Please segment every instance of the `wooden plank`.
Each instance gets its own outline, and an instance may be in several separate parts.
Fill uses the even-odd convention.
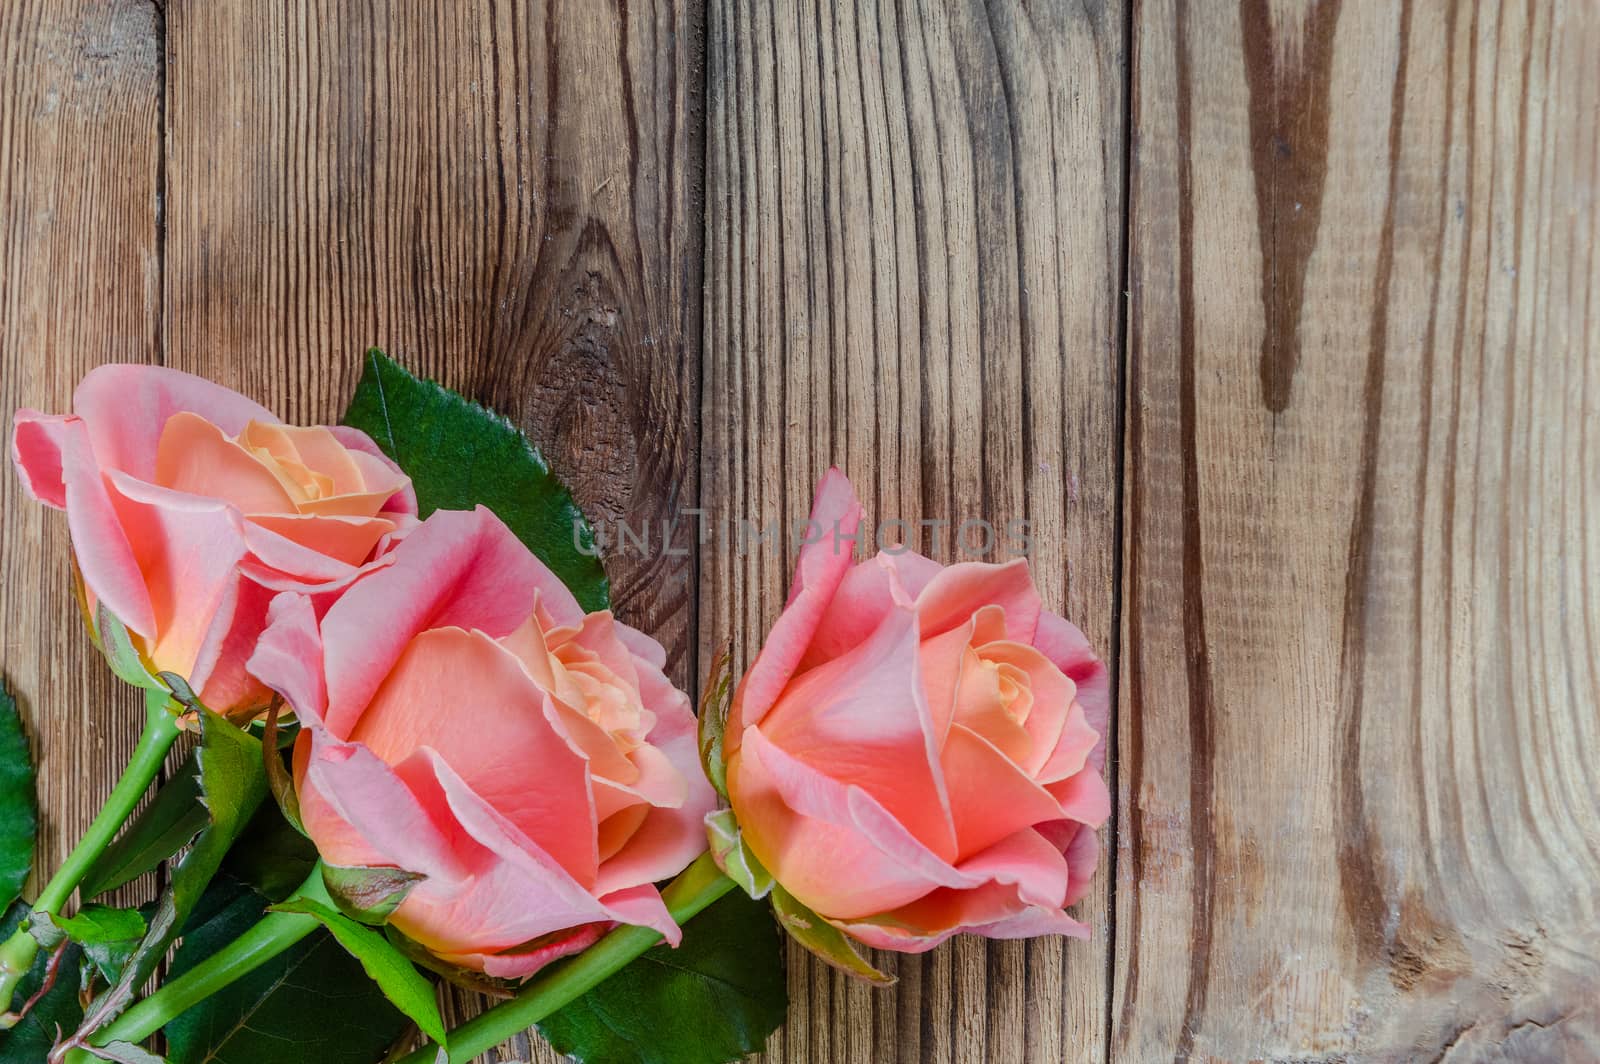
[[[508,414],[531,434],[593,520],[654,527],[697,498],[701,123],[700,14],[694,3],[599,5],[586,2],[369,5],[169,2],[167,285],[165,311],[171,363],[240,388],[299,422],[335,418],[359,374],[360,353],[370,344]],[[693,675],[694,559],[655,550],[610,556],[608,567],[620,615],[663,641],[677,682]],[[516,1059],[554,1060],[549,1048],[520,1041],[508,1050]],[[456,994],[449,1010],[459,1018],[477,1005]]]
[[[101,361],[157,361],[160,276],[157,248],[157,188],[159,151],[158,20],[150,3],[85,0],[18,0],[0,7],[0,402],[9,441],[11,411],[24,406],[51,413],[68,412],[78,378]],[[130,754],[143,719],[142,700],[113,677],[86,636],[72,589],[65,516],[29,501],[16,474],[8,467],[0,481],[0,675],[18,699],[36,758],[42,828],[29,897],[62,860],[98,811]]]
[[[785,526],[805,519],[814,483],[831,462],[842,466],[860,490],[870,521],[951,521],[940,543],[923,527],[913,545],[950,561],[954,527],[967,518],[1031,521],[1037,574],[1048,603],[1080,621],[1100,648],[1111,649],[1116,544],[1123,104],[1124,13],[1120,5],[975,5],[797,0],[755,5],[716,0],[708,6],[706,298],[702,484],[714,534],[701,573],[702,656],[727,637],[745,664],[785,600],[793,549],[740,550],[736,521]],[[766,1055],[773,1062],[1101,1060],[1105,1049],[1108,911],[1104,890],[1079,907],[1095,931],[1092,943],[958,941],[923,957],[878,955],[901,980],[893,991],[871,991],[790,950],[792,1013]]]
[[[1132,196],[1122,801],[1114,1051],[1117,1060],[1573,1060],[1600,1057],[1597,818],[1600,681],[1600,457],[1594,444],[1600,388],[1600,273],[1596,269],[1600,20],[1591,4],[1228,3],[1149,0],[1137,9]]]

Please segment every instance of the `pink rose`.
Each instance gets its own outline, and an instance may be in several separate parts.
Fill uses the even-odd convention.
[[[128,629],[149,667],[183,676],[210,708],[222,711],[259,704],[265,691],[243,671],[273,595],[283,589],[328,595],[347,585],[389,540],[415,522],[416,505],[409,480],[361,431],[340,427],[292,428],[243,395],[189,374],[150,365],[106,365],[89,372],[74,393],[74,415],[51,416],[24,409],[16,413],[11,455],[31,496],[65,511],[90,613],[101,603]]]
[[[399,930],[449,963],[503,978],[524,978],[557,957],[583,949],[615,922],[649,926],[675,944],[681,935],[652,883],[678,873],[705,848],[702,821],[715,797],[700,771],[689,699],[665,678],[660,644],[601,612],[585,615],[570,592],[489,510],[473,512],[438,511],[395,549],[391,564],[360,579],[318,620],[308,599],[289,593],[279,598],[249,670],[283,696],[304,725],[295,750],[294,774],[304,825],[327,863],[341,866],[396,867],[424,876],[389,918]]]
[[[963,931],[1000,939],[1089,932],[1062,910],[1085,894],[1098,858],[1094,829],[1109,815],[1109,796],[1100,772],[1109,690],[1107,672],[1076,627],[1043,609],[1025,561],[940,565],[915,553],[884,553],[857,565],[850,556],[862,510],[847,479],[834,469],[821,480],[812,514],[811,543],[802,549],[790,598],[734,699],[726,734],[727,785],[744,843],[788,893],[847,934],[872,947],[919,953]]]

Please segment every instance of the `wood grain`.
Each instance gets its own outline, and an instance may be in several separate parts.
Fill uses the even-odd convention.
[[[697,499],[702,132],[699,13],[697,5],[487,2],[468,4],[225,3],[173,0],[167,6],[166,264],[164,316],[169,362],[244,390],[297,422],[335,419],[360,373],[360,353],[375,343],[409,366],[505,413],[529,432],[593,521],[654,530],[652,551],[613,551],[606,560],[618,612],[667,646],[673,678],[686,685],[694,671],[695,579],[688,529],[677,532],[678,555],[660,550],[661,523]],[[555,1059],[547,1047],[521,1040],[503,1052],[517,1058]],[[446,1012],[458,1018],[477,1010],[478,1001],[457,993]]]
[[[1600,361],[1595,268],[1599,21],[1593,6],[1573,3],[1234,3],[1149,0],[1137,21],[1132,190],[1122,791],[1113,1056],[1129,1060],[1587,1060],[1600,1058],[1596,748],[1600,610],[1594,579],[1600,509],[1594,441]]]
[[[1138,4],[823,0],[388,4],[11,0],[0,19],[0,404],[63,411],[82,372],[104,360],[165,361],[239,387],[299,422],[336,417],[368,343],[514,416],[606,529],[651,527],[651,551],[615,547],[608,563],[621,613],[665,642],[682,684],[725,637],[745,663],[785,598],[793,541],[739,550],[737,520],[788,527],[831,462],[852,475],[874,520],[909,520],[918,548],[945,559],[981,553],[952,542],[961,519],[1028,520],[1043,590],[1120,665],[1114,858],[1079,914],[1095,928],[1091,943],[958,941],[922,958],[879,956],[901,983],[874,993],[791,951],[791,1019],[764,1056],[773,1062],[1600,1060],[1600,714],[1600,11],[1580,1],[1141,0]],[[68,585],[65,522],[27,502],[10,474],[0,481],[0,668],[20,699],[41,765],[42,865],[55,865],[101,802],[131,743],[138,710],[81,637]],[[696,503],[710,511],[711,541],[686,557],[659,549],[663,519],[686,547]],[[556,1059],[526,1037],[485,1059]]]
[[[10,411],[22,406],[53,413],[71,410],[71,395],[82,374],[100,361],[157,361],[160,280],[157,223],[157,189],[160,143],[157,19],[148,3],[20,0],[0,6],[0,404],[10,436]],[[142,719],[142,699],[113,677],[87,637],[73,596],[65,519],[29,500],[18,477],[8,468],[0,480],[0,676],[18,700],[36,759],[42,825],[29,897],[63,859],[99,810],[133,747]]]
[[[702,652],[731,636],[739,662],[746,662],[785,600],[795,541],[742,551],[737,524],[803,523],[816,479],[834,462],[854,479],[871,521],[910,521],[913,545],[941,559],[976,556],[951,542],[962,519],[1031,521],[1036,569],[1048,605],[1071,614],[1109,653],[1115,588],[1119,370],[1117,279],[1121,263],[1123,12],[1119,5],[976,5],[905,2],[712,2],[707,13],[707,237],[702,482],[714,533],[701,574]],[[957,941],[926,956],[878,956],[901,980],[893,991],[875,991],[839,976],[797,949],[789,952],[792,1005],[788,1025],[770,1042],[769,1061],[1100,1061],[1105,1053],[1108,911],[1104,889],[1080,907],[1096,934],[1092,943]],[[949,522],[938,542],[923,520]]]

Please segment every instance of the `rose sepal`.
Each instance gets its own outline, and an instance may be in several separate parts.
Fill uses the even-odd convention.
[[[298,795],[292,778],[284,762],[279,743],[279,717],[282,710],[282,699],[274,698],[263,718],[262,750],[269,791],[287,822],[301,835],[309,837],[303,822]]]
[[[391,924],[385,924],[384,932],[389,941],[417,966],[432,972],[451,985],[495,999],[510,998],[521,984],[517,980],[496,978],[478,970],[452,964],[439,958],[401,932]]]
[[[728,799],[724,745],[724,739],[731,701],[732,681],[728,647],[725,642],[713,656],[707,680],[698,709],[697,740],[703,769],[714,789],[723,801]]]
[[[103,603],[99,603],[91,615],[90,635],[93,642],[100,649],[113,673],[119,678],[133,686],[146,690],[167,693],[172,689],[156,675],[135,644],[129,630]]]
[[[847,936],[831,923],[801,903],[779,885],[774,885],[771,895],[774,911],[780,924],[794,941],[826,963],[850,976],[878,985],[891,985],[898,979],[875,968],[855,947]]]
[[[323,881],[331,900],[340,912],[363,925],[382,926],[410,893],[427,876],[393,867],[366,867],[323,864]]]
[[[711,856],[721,871],[752,898],[758,900],[767,897],[775,885],[773,878],[744,841],[732,809],[724,808],[709,813],[705,820]]]

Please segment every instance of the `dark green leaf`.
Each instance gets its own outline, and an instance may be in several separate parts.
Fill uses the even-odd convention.
[[[586,1064],[722,1064],[762,1049],[769,1034],[783,1022],[788,1007],[778,931],[766,907],[735,890],[686,924],[681,947],[657,946],[582,997],[539,1024],[540,1030],[556,1049]]]
[[[296,897],[273,907],[275,911],[300,913],[315,917],[362,966],[364,970],[389,1000],[416,1024],[422,1033],[441,1046],[447,1045],[444,1023],[438,1009],[433,987],[383,935],[350,919],[330,906],[308,897]]]
[[[381,925],[425,876],[396,868],[376,867],[347,867],[324,864],[323,879],[327,890],[340,911],[362,923]]]
[[[373,1064],[406,1028],[404,1016],[392,1007],[354,959],[326,932],[320,931],[178,1016],[165,1027],[171,1064]],[[233,880],[220,879],[210,892],[225,902],[219,906],[206,899],[215,916],[186,935],[172,964],[172,976],[180,975],[236,938],[261,917],[267,900]]]
[[[191,754],[169,781],[162,786],[151,801],[92,865],[80,886],[83,898],[95,897],[128,883],[156,867],[190,842],[209,822],[209,815],[201,802],[196,754]]]
[[[263,801],[225,860],[222,868],[274,902],[287,898],[311,873],[319,857],[315,845],[288,822],[275,802]]]
[[[58,966],[55,983],[12,1030],[0,1032],[0,1064],[39,1064],[46,1059],[59,1031],[70,1033],[76,1029],[83,1015],[78,999],[81,952],[69,942]],[[31,970],[18,987],[12,1007],[18,1008],[39,990],[51,957],[48,951],[41,950]],[[29,914],[28,905],[18,902],[11,906],[0,926],[0,942],[9,937]]]
[[[437,509],[468,510],[479,504],[489,507],[561,579],[588,612],[608,608],[608,588],[590,527],[568,493],[526,437],[504,418],[432,382],[415,377],[377,349],[368,351],[365,369],[342,421],[366,432],[412,479],[422,517]]]
[[[79,945],[109,983],[115,983],[120,977],[124,964],[147,932],[146,920],[137,910],[90,904],[71,917],[54,917],[53,922],[66,936]]]
[[[8,906],[18,897],[32,865],[37,822],[34,772],[27,743],[14,699],[0,684],[0,909]]]

